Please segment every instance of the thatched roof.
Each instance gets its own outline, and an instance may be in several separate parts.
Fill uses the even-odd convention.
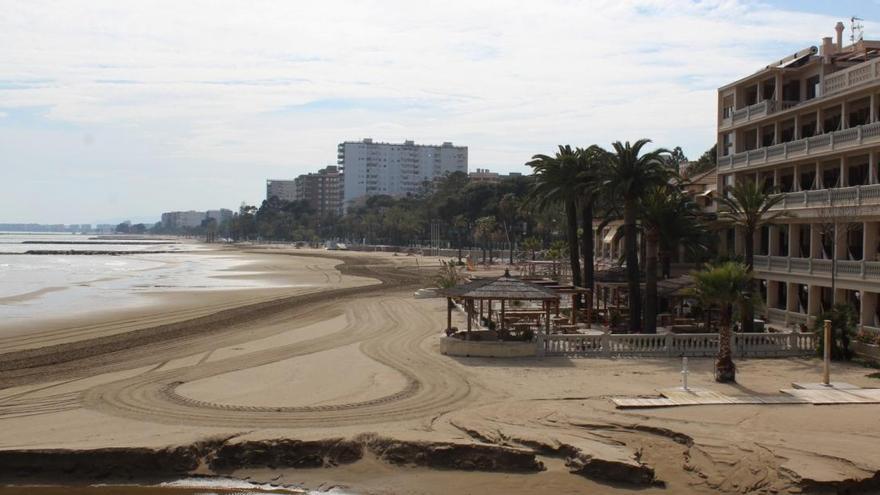
[[[478,283],[466,284],[466,290],[454,295],[470,299],[517,300],[558,300],[560,296],[551,290],[532,283],[511,277],[507,274],[496,279],[482,280]]]

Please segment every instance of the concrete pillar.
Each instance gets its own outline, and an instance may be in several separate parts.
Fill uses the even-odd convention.
[[[800,257],[799,248],[799,244],[801,224],[789,224],[788,229],[788,251],[787,255],[792,258],[796,257]]]
[[[780,122],[776,121],[774,124],[774,144],[778,144],[782,143],[780,134],[781,126]]]
[[[876,155],[873,150],[868,152],[869,162],[868,160],[869,169],[869,184],[876,184],[880,181],[878,181],[877,167],[877,162]]]
[[[821,259],[821,254],[822,250],[821,243],[821,226],[817,224],[810,224],[810,258],[817,259]]]
[[[880,229],[880,222],[864,222],[863,227],[863,239],[864,261],[878,261],[878,240],[880,240],[880,236],[878,236],[878,229]]]
[[[846,302],[846,289],[836,288],[834,292],[833,298],[833,302],[834,304]]]
[[[876,121],[877,110],[876,106],[875,93],[871,93],[869,100],[870,109],[869,110],[869,123],[872,123]]]
[[[846,227],[842,225],[838,225],[836,229],[835,236],[835,253],[834,257],[838,260],[847,260],[847,253],[848,252],[847,245]]]
[[[794,125],[793,140],[796,140],[801,139],[801,132],[799,115],[795,115],[794,118]]]
[[[794,313],[798,312],[797,291],[797,284],[793,283],[788,283],[787,288],[786,295],[787,293],[786,309],[788,312],[792,312]]]
[[[816,185],[817,185],[816,189],[824,189],[824,182],[822,174],[822,169],[821,162],[817,161],[815,165],[816,175]]]
[[[822,111],[819,107],[816,111],[816,116],[817,120],[816,127],[816,134],[820,134],[824,133],[824,125],[822,119]]]
[[[779,169],[774,169],[773,172],[773,180],[772,185],[773,183],[774,188],[779,188],[780,186]]]
[[[810,316],[817,317],[821,310],[821,286],[810,285],[808,289],[808,313]]]
[[[766,304],[767,308],[776,308],[778,304],[778,286],[779,282],[768,280],[767,283],[767,299]]]
[[[779,236],[781,232],[780,226],[776,225],[768,225],[768,254],[771,256],[780,256],[779,249]]]
[[[775,76],[775,99],[778,103],[783,101],[783,80],[782,73],[778,72]]]
[[[840,129],[844,129],[849,128],[848,104],[845,99],[841,104],[841,120]]]
[[[844,187],[848,184],[847,177],[846,160],[844,156],[841,156],[840,161],[839,168],[839,172],[838,187]]]
[[[862,289],[861,294],[860,321],[861,326],[866,326],[875,327],[876,323],[875,319],[878,297],[877,293],[863,291]]]
[[[736,255],[744,255],[745,251],[745,236],[741,228],[737,227],[735,229],[734,242],[735,240],[734,253]]]

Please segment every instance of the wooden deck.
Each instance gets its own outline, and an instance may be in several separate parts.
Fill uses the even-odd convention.
[[[612,401],[618,409],[667,407],[700,405],[745,404],[808,404],[821,405],[844,404],[880,404],[880,389],[828,389],[824,390],[812,389],[781,389],[782,395],[739,395],[733,396],[710,390],[694,388],[687,390],[679,388],[659,390],[661,397],[645,398],[611,398]]]

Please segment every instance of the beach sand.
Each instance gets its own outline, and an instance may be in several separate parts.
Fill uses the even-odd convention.
[[[308,283],[312,287],[164,295],[160,306],[119,313],[94,314],[61,323],[45,321],[28,332],[0,339],[0,475],[5,482],[69,478],[177,476],[181,471],[229,475],[322,488],[341,485],[356,493],[423,494],[468,493],[784,493],[817,490],[875,490],[880,484],[880,405],[765,405],[707,406],[618,411],[608,399],[613,396],[655,396],[658,389],[678,386],[680,362],[670,359],[488,359],[447,357],[438,352],[445,321],[445,299],[413,299],[412,294],[437,265],[437,259],[382,253],[327,252],[256,246],[241,249],[238,255],[254,260],[247,276]],[[817,359],[738,359],[738,385],[719,385],[712,380],[712,359],[691,359],[690,385],[730,394],[774,394],[796,381],[818,381],[822,367]],[[854,364],[834,364],[833,380],[877,388],[880,380],[867,376],[873,371]]]

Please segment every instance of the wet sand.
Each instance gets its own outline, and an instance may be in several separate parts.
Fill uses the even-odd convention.
[[[83,480],[102,475],[138,479],[151,464],[169,469],[158,474],[174,477],[183,472],[229,475],[322,488],[339,485],[357,493],[430,494],[453,493],[783,493],[814,490],[875,489],[880,483],[880,435],[876,428],[880,405],[763,405],[709,406],[616,411],[608,397],[647,395],[679,383],[679,361],[662,359],[489,359],[445,357],[437,352],[446,317],[444,300],[411,297],[438,260],[380,253],[336,253],[250,247],[242,252],[275,276],[307,276],[316,285],[308,291],[274,290],[167,297],[172,311],[98,316],[59,325],[48,324],[27,336],[0,340],[0,481],[49,479],[73,465]],[[692,359],[690,384],[730,394],[772,394],[796,381],[817,381],[822,367],[817,359],[739,360],[738,386],[713,383],[711,359]],[[864,386],[880,386],[867,368],[835,364],[834,379]]]

